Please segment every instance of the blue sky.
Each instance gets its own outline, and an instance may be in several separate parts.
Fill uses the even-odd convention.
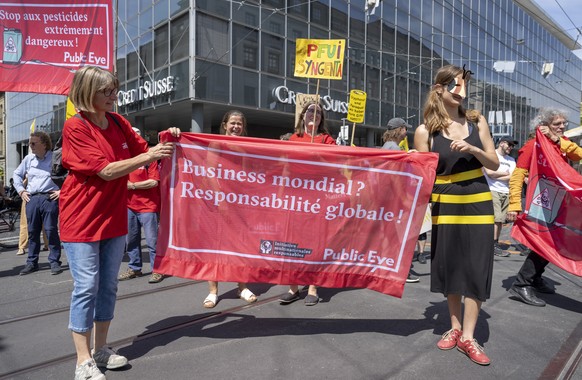
[[[578,29],[582,30],[582,0],[534,0],[540,8],[546,11],[550,16],[553,19],[568,33],[575,39],[578,37]],[[582,36],[580,36],[577,41],[582,45]]]

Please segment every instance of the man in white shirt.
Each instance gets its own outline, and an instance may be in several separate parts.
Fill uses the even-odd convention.
[[[509,202],[509,180],[513,171],[516,166],[516,162],[514,158],[509,155],[511,151],[519,142],[508,136],[500,139],[496,151],[500,164],[498,171],[494,171],[484,168],[483,170],[491,191],[493,199],[495,224],[494,227],[494,255],[501,257],[507,257],[511,255],[499,246],[498,242],[503,223],[505,223]]]

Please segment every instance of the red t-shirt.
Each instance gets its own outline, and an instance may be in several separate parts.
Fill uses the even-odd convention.
[[[323,133],[325,134],[316,135],[313,140],[314,143],[320,143],[332,145],[336,145],[336,141],[328,134]],[[288,139],[291,141],[296,141],[307,142],[311,143],[311,135],[304,133],[303,136],[300,136],[295,133]]]
[[[519,154],[516,166],[518,168],[524,169],[529,171],[531,163],[533,151],[534,144],[536,141],[536,139],[531,139],[519,150]],[[560,149],[559,145],[555,144],[551,144],[561,156],[567,162],[566,156]],[[561,136],[562,139],[569,140],[565,136]]]
[[[153,212],[159,212],[160,197],[159,186],[147,189],[128,190],[128,208],[138,213]],[[129,181],[133,183],[140,182],[152,179],[159,182],[160,178],[158,166],[158,162],[153,162],[147,166],[143,166],[134,171],[129,174]]]
[[[59,204],[61,240],[65,242],[93,242],[120,236],[127,234],[127,175],[108,182],[96,175],[111,162],[124,160],[148,151],[147,142],[134,133],[129,122],[119,114],[108,114],[109,127],[104,131],[86,118],[71,117],[65,122],[63,132],[63,166],[70,170],[61,190]],[[110,118],[114,115],[119,125]]]

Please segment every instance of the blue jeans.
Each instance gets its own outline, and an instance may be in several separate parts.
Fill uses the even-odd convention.
[[[71,298],[69,329],[78,333],[83,333],[92,329],[94,321],[101,322],[113,320],[116,298],[119,270],[123,256],[125,244],[125,237],[121,236],[96,242],[80,243],[63,243],[69,266],[74,282],[74,286]]]
[[[127,247],[127,252],[129,257],[129,261],[128,265],[131,270],[142,270],[143,263],[142,259],[141,240],[141,228],[143,227],[150,258],[150,264],[153,272],[156,253],[156,248],[158,232],[158,213],[148,212],[141,213],[128,209],[128,224]]]
[[[25,205],[28,231],[29,252],[27,260],[27,264],[38,266],[40,247],[40,238],[43,225],[47,235],[49,246],[49,251],[48,260],[50,264],[56,264],[61,265],[60,256],[61,258],[61,244],[58,229],[58,217],[59,213],[58,204],[58,200],[51,200],[48,194],[35,194],[30,197],[30,201]]]

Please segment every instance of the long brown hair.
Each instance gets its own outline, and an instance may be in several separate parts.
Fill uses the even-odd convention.
[[[220,131],[221,134],[226,134],[226,126],[229,120],[232,116],[237,116],[241,117],[243,124],[243,126],[241,136],[246,136],[247,134],[247,123],[246,118],[242,112],[238,110],[230,110],[224,114],[221,124]]]
[[[304,119],[308,109],[312,105],[316,105],[321,113],[320,122],[318,126],[315,134],[330,134],[330,133],[327,127],[325,118],[325,114],[322,104],[314,101],[308,101],[304,106],[299,116],[297,123],[295,127],[295,133],[299,136],[303,136],[305,132]]]
[[[471,72],[454,65],[447,65],[440,68],[435,75],[434,84],[429,93],[424,106],[423,117],[424,115],[424,123],[430,135],[447,128],[450,118],[444,106],[441,96],[437,91],[437,85],[440,85],[446,89],[449,84],[454,81],[457,76],[462,75],[467,82],[470,78]],[[478,122],[480,113],[474,110],[466,111],[462,105],[459,105],[458,110],[460,116],[472,122]]]

